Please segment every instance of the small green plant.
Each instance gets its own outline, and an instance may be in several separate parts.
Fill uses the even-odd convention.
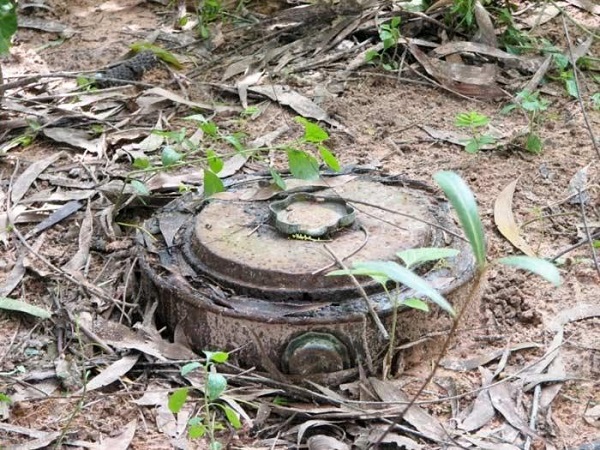
[[[395,52],[397,43],[401,36],[400,28],[399,28],[401,21],[400,17],[394,17],[389,21],[378,26],[378,32],[382,47],[381,51],[373,50],[366,51],[365,58],[367,62],[378,62],[386,70],[392,71],[398,69],[398,65]],[[393,54],[389,56],[389,50],[391,49],[395,50]]]
[[[487,116],[474,111],[466,113],[461,113],[456,116],[455,125],[462,128],[468,128],[470,132],[471,136],[465,143],[465,150],[469,153],[476,153],[484,146],[494,144],[497,140],[491,135],[482,133],[482,129],[488,125],[490,120]]]
[[[216,438],[217,432],[225,428],[224,420],[235,429],[241,428],[240,415],[230,406],[220,399],[227,388],[227,379],[216,370],[218,365],[226,362],[230,355],[225,352],[216,352],[204,351],[206,358],[204,364],[194,362],[184,365],[181,369],[181,375],[185,376],[198,369],[202,369],[204,376],[204,383],[202,395],[202,402],[194,416],[188,422],[187,434],[192,440],[206,436],[210,439],[210,450],[220,450],[224,447]],[[175,391],[169,396],[168,403],[169,410],[174,414],[178,414],[189,399],[189,392],[194,388],[184,387]]]
[[[458,26],[465,25],[465,28],[470,29],[475,25],[475,8],[476,0],[454,0],[453,5],[449,13],[449,19],[455,19],[457,18]]]
[[[134,170],[129,175],[128,182],[139,195],[146,196],[150,194],[143,181],[134,177],[172,169],[183,165],[203,167],[203,178],[204,196],[209,197],[224,190],[224,184],[218,175],[225,165],[223,158],[225,155],[218,153],[209,146],[224,143],[232,147],[235,152],[246,156],[259,156],[261,151],[270,150],[286,152],[289,170],[294,177],[307,180],[319,179],[319,162],[313,153],[318,154],[322,162],[333,171],[340,171],[340,163],[324,143],[330,138],[328,132],[315,123],[299,116],[295,119],[304,129],[303,136],[289,143],[273,147],[247,149],[244,144],[245,134],[238,132],[224,134],[216,123],[199,114],[184,118],[194,122],[204,135],[203,141],[210,147],[205,149],[194,143],[187,136],[187,129],[183,128],[175,131],[154,130],[153,134],[162,137],[167,144],[161,146],[161,164],[153,163],[148,156],[137,156],[132,163]],[[269,168],[274,182],[283,191],[286,187],[284,179],[274,168]]]
[[[12,0],[0,0],[0,55],[7,54],[9,51],[11,38],[17,30],[17,16],[15,6]]]
[[[208,39],[210,35],[209,25],[214,22],[222,19],[223,11],[223,6],[221,0],[205,0],[200,2],[201,6],[197,12],[198,22],[197,29],[199,34],[202,39]]]
[[[600,92],[593,94],[590,98],[592,102],[592,108],[597,111],[599,111],[600,109]]]
[[[414,267],[420,263],[455,256],[457,250],[447,249],[419,249],[409,253],[401,252],[398,256],[404,261],[404,265],[391,261],[354,262],[352,269],[335,271],[328,275],[361,275],[368,276],[385,286],[391,281],[413,290],[419,295],[427,298],[449,314],[454,320],[449,336],[442,347],[442,351],[429,378],[423,384],[421,389],[415,397],[416,399],[431,379],[448,347],[451,337],[457,329],[463,315],[480,291],[486,279],[490,266],[498,264],[515,267],[536,274],[558,286],[562,281],[557,268],[551,263],[542,259],[525,256],[509,256],[488,262],[484,230],[473,193],[463,179],[454,172],[441,171],[435,174],[434,178],[448,199],[455,211],[462,229],[470,245],[475,261],[476,273],[465,303],[457,313],[447,300],[424,279],[414,272]],[[425,310],[420,303],[406,304],[401,305]],[[389,347],[387,359],[392,357],[393,346]],[[395,336],[391,332],[392,340]]]
[[[537,131],[543,112],[547,110],[549,102],[541,97],[539,92],[520,91],[517,95],[514,102],[503,108],[502,112],[507,113],[515,109],[519,109],[526,115],[528,122],[528,129],[525,141],[525,147],[527,151],[538,155],[543,149],[543,142]]]

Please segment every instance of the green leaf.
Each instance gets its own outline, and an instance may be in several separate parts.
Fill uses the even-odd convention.
[[[214,150],[209,149],[208,151],[207,149],[207,161],[210,168],[212,172],[216,174],[221,171],[224,165],[224,163],[222,159],[218,156]]]
[[[176,390],[168,397],[168,408],[173,414],[177,414],[181,409],[187,400],[189,388],[188,387],[184,387]]]
[[[473,154],[478,152],[480,148],[479,142],[475,139],[471,139],[466,143],[465,147],[465,151],[468,153]]]
[[[222,450],[223,446],[220,442],[216,441],[214,441],[209,444],[209,450]]]
[[[405,299],[402,303],[404,306],[419,310],[426,312],[430,312],[430,309],[426,302],[420,299],[416,298],[408,298],[410,299]]]
[[[571,76],[565,80],[565,86],[568,93],[571,97],[575,98],[579,98],[579,93],[578,89],[577,84],[573,76]]]
[[[131,179],[130,184],[140,196],[147,196],[151,195],[151,193],[147,187],[142,181],[136,180],[132,180]]]
[[[214,122],[210,121],[206,121],[206,122],[200,124],[200,128],[203,132],[212,137],[217,137],[218,133],[218,128],[216,124]]]
[[[497,141],[496,140],[493,136],[489,135],[481,135],[478,140],[480,145],[482,146],[485,145],[490,145],[495,143]]]
[[[556,286],[559,286],[562,282],[560,274],[557,268],[551,263],[545,260],[538,258],[526,256],[510,256],[498,260],[498,262],[505,265],[514,267],[531,272],[545,279]]]
[[[50,312],[45,309],[30,304],[26,302],[5,297],[0,297],[0,310],[6,310],[22,312],[42,319],[46,319],[52,316],[51,312]]]
[[[225,189],[222,181],[215,173],[208,169],[204,169],[203,190],[204,195],[207,199],[216,193],[223,192]]]
[[[600,110],[600,92],[593,94],[590,98],[592,102],[592,108],[595,110]]]
[[[244,147],[240,140],[240,136],[233,134],[235,135],[228,135],[223,138],[226,142],[230,143],[236,150],[236,151],[241,152],[244,150]]]
[[[345,276],[349,275],[360,276],[369,276],[375,281],[383,285],[390,281],[390,278],[385,275],[381,274],[378,270],[373,270],[369,268],[360,267],[355,267],[351,269],[341,269],[329,272],[325,276]]]
[[[154,45],[148,42],[137,42],[129,46],[133,51],[137,53],[148,50],[155,54],[157,58],[171,65],[177,69],[181,69],[184,67],[179,60],[170,52],[166,50],[161,47]]]
[[[461,113],[456,115],[455,125],[458,127],[464,127],[477,128],[482,127],[488,125],[490,119],[486,116],[474,111],[466,113]]]
[[[289,169],[292,175],[297,178],[307,180],[314,180],[319,178],[318,161],[314,157],[303,151],[295,149],[288,149],[287,152]]]
[[[170,146],[164,146],[161,157],[162,164],[164,167],[168,167],[174,164],[183,158],[183,155]]]
[[[369,273],[360,273],[374,277],[384,277],[402,284],[420,294],[430,298],[433,302],[453,316],[456,316],[452,307],[441,294],[437,291],[425,280],[410,270],[392,261],[370,261],[368,262],[360,262],[354,263],[352,271],[363,271]],[[336,271],[327,275],[330,275],[340,271]]]
[[[214,372],[210,372],[207,377],[206,392],[210,402],[220,397],[227,387],[227,382],[225,378],[222,374]]]
[[[321,157],[327,166],[333,171],[338,172],[341,170],[339,162],[335,156],[324,146],[321,145],[318,147]]]
[[[379,53],[377,51],[370,49],[372,50],[367,50],[367,52],[365,54],[365,60],[366,62],[370,62],[379,57]]]
[[[476,260],[479,269],[481,270],[485,267],[486,261],[486,246],[483,227],[474,196],[471,190],[462,178],[454,172],[446,171],[441,171],[434,174],[434,179],[442,189],[457,213],[462,228],[470,244]]]
[[[286,190],[286,184],[284,180],[281,176],[275,169],[271,167],[269,170],[272,178],[276,185],[282,190]]]
[[[506,115],[513,111],[513,110],[517,108],[518,105],[513,103],[511,103],[502,108],[500,112],[502,115]]]
[[[307,142],[316,143],[320,143],[328,139],[329,137],[328,133],[317,124],[312,122],[302,117],[297,116],[294,120],[304,126],[304,135],[303,139]]]
[[[542,151],[543,147],[543,143],[541,139],[538,135],[534,133],[531,133],[527,135],[526,142],[526,149],[530,152],[535,154],[539,154]]]
[[[206,434],[207,430],[206,426],[200,423],[199,424],[195,424],[191,425],[188,426],[188,435],[190,439],[196,439],[201,438]]]
[[[181,376],[185,376],[191,372],[203,366],[198,362],[190,362],[192,363],[188,363],[181,367],[180,372]]]
[[[7,395],[1,392],[0,393],[0,402],[8,403],[12,403],[12,399]]]
[[[406,267],[410,269],[412,267],[425,262],[434,261],[446,258],[454,257],[459,254],[459,250],[448,248],[425,247],[423,248],[417,248],[404,250],[396,253],[396,254],[404,263]]]
[[[0,55],[7,54],[9,51],[11,37],[17,30],[17,17],[15,7],[12,1],[8,0],[0,0]]]
[[[242,425],[240,419],[239,415],[234,409],[227,405],[223,405],[222,408],[226,416],[228,421],[234,428],[235,429],[240,429]]]
[[[203,352],[206,356],[206,364],[208,364],[212,362],[219,363],[223,363],[227,362],[229,355],[229,353],[220,351],[220,352],[203,351]]]
[[[132,165],[135,169],[144,170],[149,168],[151,164],[149,159],[145,157],[141,158],[135,158],[132,164]]]

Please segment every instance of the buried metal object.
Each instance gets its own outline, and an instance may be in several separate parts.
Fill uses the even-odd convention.
[[[332,374],[353,375],[361,363],[369,366],[387,346],[370,316],[365,301],[349,277],[327,277],[326,273],[339,267],[323,244],[350,268],[355,261],[380,260],[398,260],[396,253],[402,250],[425,247],[450,247],[460,250],[459,255],[439,263],[426,265],[416,270],[457,307],[464,299],[464,292],[475,271],[474,258],[467,243],[455,236],[460,233],[446,203],[421,184],[395,178],[351,175],[325,177],[319,182],[295,183],[294,192],[278,192],[258,181],[233,182],[228,191],[207,199],[198,194],[189,194],[170,203],[144,224],[145,232],[139,234],[141,286],[145,301],[158,302],[157,321],[171,329],[184,331],[194,350],[236,350],[230,357],[240,366],[278,372],[291,379],[322,379]],[[437,307],[428,314],[400,306],[398,314],[397,343],[409,342],[448,326],[449,320]],[[378,283],[366,277],[357,278],[383,322],[389,327],[394,305]],[[403,286],[391,286],[392,299],[398,302],[417,295]]]

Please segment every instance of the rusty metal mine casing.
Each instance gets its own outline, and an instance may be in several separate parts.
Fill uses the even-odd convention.
[[[185,335],[195,351],[210,350],[232,351],[231,358],[241,367],[280,372],[290,377],[317,378],[331,374],[354,374],[358,365],[374,360],[388,347],[368,312],[365,301],[349,276],[325,276],[339,267],[332,254],[349,267],[356,261],[390,260],[400,262],[395,253],[402,250],[424,247],[451,247],[460,251],[458,256],[416,269],[456,307],[460,306],[474,274],[474,259],[467,242],[456,237],[460,232],[446,202],[438,198],[423,184],[392,178],[348,174],[326,177],[323,181],[308,183],[287,180],[288,192],[278,192],[262,180],[233,184],[226,192],[207,200],[198,194],[187,195],[170,203],[145,223],[146,233],[140,233],[140,279],[144,300],[158,303],[156,320],[179,336]],[[402,344],[448,328],[448,316],[434,306],[429,314],[400,306],[398,311],[397,342]],[[357,278],[389,331],[394,305],[380,285],[367,277]],[[395,302],[418,296],[404,286],[390,286]]]

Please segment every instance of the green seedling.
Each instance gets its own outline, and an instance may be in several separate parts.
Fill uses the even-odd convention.
[[[525,141],[525,147],[530,153],[539,154],[543,149],[543,142],[537,131],[543,112],[547,110],[549,102],[541,97],[539,92],[520,91],[517,95],[514,102],[503,108],[502,112],[507,113],[515,109],[521,110],[527,118],[528,122],[528,129]]]
[[[284,145],[258,149],[247,149],[244,144],[245,134],[238,132],[229,134],[222,132],[218,125],[200,114],[184,118],[193,122],[204,135],[204,142],[210,145],[227,144],[237,153],[242,155],[257,156],[263,150],[284,152],[288,159],[288,168],[294,177],[307,180],[319,179],[319,160],[313,154],[317,154],[320,160],[332,171],[340,171],[340,164],[334,155],[324,143],[330,138],[328,132],[317,124],[302,117],[296,117],[295,121],[303,127],[304,132],[302,137]],[[183,128],[175,131],[154,130],[153,134],[162,137],[165,142],[161,151],[161,165],[154,163],[149,157],[143,156],[135,158],[132,165],[135,170],[130,173],[127,181],[137,193],[144,196],[150,194],[143,181],[138,179],[133,179],[135,175],[148,174],[186,166],[201,166],[204,174],[203,182],[204,194],[207,198],[217,193],[224,191],[225,187],[219,175],[225,164],[223,155],[210,148],[202,150],[187,137],[187,129]],[[274,183],[283,191],[286,187],[284,178],[273,168],[269,168]],[[204,152],[204,156],[198,157],[198,153]]]
[[[597,111],[600,111],[600,92],[594,94],[590,97],[592,104],[592,108]]]
[[[184,365],[180,372],[184,377],[194,371],[201,369],[203,373],[204,383],[202,391],[202,402],[194,416],[188,422],[188,436],[192,439],[201,438],[207,436],[210,442],[210,450],[220,450],[223,446],[216,438],[217,432],[226,428],[223,419],[235,429],[241,428],[240,415],[230,406],[221,399],[227,388],[227,379],[217,371],[217,365],[227,362],[229,354],[225,352],[216,352],[204,351],[206,358],[204,364],[194,362]],[[169,410],[174,414],[179,413],[185,404],[189,402],[189,393],[197,389],[187,387],[179,388],[169,396],[168,403]]]
[[[505,265],[528,271],[537,275],[556,285],[562,283],[558,269],[551,263],[542,259],[525,256],[510,256],[488,262],[485,236],[483,227],[474,195],[462,178],[453,172],[442,171],[435,174],[434,178],[455,210],[461,227],[470,245],[476,268],[475,276],[461,310],[456,312],[447,300],[423,278],[416,273],[414,268],[425,262],[456,256],[456,250],[431,248],[419,249],[408,252],[401,252],[397,255],[403,260],[404,264],[393,261],[378,261],[354,262],[352,269],[334,271],[327,275],[359,275],[368,276],[383,285],[389,296],[396,295],[385,287],[391,282],[413,290],[422,298],[428,299],[451,316],[453,323],[449,336],[442,347],[442,351],[429,378],[424,384],[416,399],[431,379],[448,347],[451,337],[456,331],[465,311],[478,295],[486,279],[489,268],[494,265]],[[386,358],[391,360],[393,348],[391,345]],[[417,302],[417,309],[425,309]],[[416,307],[413,305],[401,304],[401,306]],[[390,333],[393,341],[395,335]]]
[[[400,28],[399,28],[401,21],[400,17],[393,17],[390,21],[379,25],[378,30],[379,38],[383,47],[380,51],[374,50],[367,51],[365,55],[365,61],[374,63],[377,62],[381,64],[382,68],[389,71],[393,71],[398,69],[398,65],[395,52],[397,43],[401,36]],[[394,49],[394,54],[390,55],[388,53],[389,49]]]
[[[15,5],[11,0],[0,0],[0,55],[7,54],[9,51],[11,38],[17,30],[17,15]]]
[[[455,125],[462,128],[468,128],[472,137],[465,141],[465,150],[469,153],[476,153],[484,146],[493,144],[497,141],[494,137],[488,134],[484,134],[481,130],[488,125],[490,121],[488,117],[474,111],[466,113],[461,113],[456,116]]]

